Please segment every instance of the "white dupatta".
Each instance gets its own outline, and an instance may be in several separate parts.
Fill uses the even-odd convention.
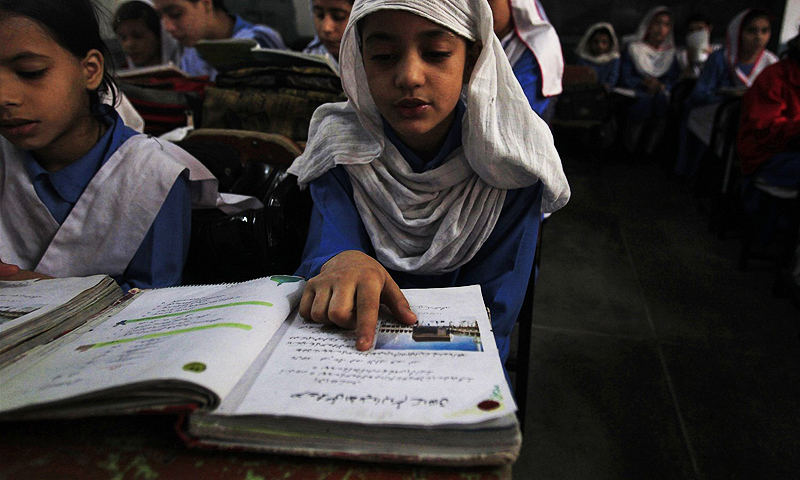
[[[673,32],[671,31],[665,40],[655,48],[645,42],[646,37],[652,22],[656,16],[666,13],[673,17],[672,10],[664,6],[659,6],[650,10],[641,21],[628,46],[628,52],[632,59],[636,70],[643,76],[658,78],[667,73],[676,59],[676,52]]]
[[[549,129],[530,107],[493,30],[491,10],[485,0],[366,0],[355,2],[343,40],[340,56],[343,84],[349,102],[322,105],[313,115],[307,148],[288,171],[299,177],[299,183],[304,186],[337,165],[345,166],[354,190],[354,200],[380,262],[388,269],[424,274],[437,274],[454,270],[471,260],[490,234],[500,214],[507,190],[543,183],[542,211],[551,212],[563,207],[569,197],[569,187]],[[357,22],[371,13],[385,9],[396,9],[411,12],[447,28],[468,40],[481,42],[482,48],[469,82],[461,92],[467,107],[463,121],[462,148],[457,149],[440,167],[421,173],[414,173],[398,151],[384,135],[382,120],[369,91],[360,49]]]
[[[543,8],[538,0],[509,0],[514,28],[508,40],[503,39],[504,50],[512,67],[527,49],[534,54],[541,71],[542,83],[542,94],[547,97],[557,95],[562,92],[562,80],[564,68],[564,63],[560,41],[556,32],[546,15]]]
[[[734,17],[729,24],[727,29],[725,47],[724,53],[726,62],[736,82],[749,88],[757,76],[768,66],[778,61],[778,59],[773,53],[766,49],[761,51],[755,61],[749,75],[744,73],[739,66],[739,52],[740,46],[742,25],[745,18],[752,9],[745,9]]]

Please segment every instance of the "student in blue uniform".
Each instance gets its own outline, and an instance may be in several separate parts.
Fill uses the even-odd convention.
[[[133,68],[168,64],[171,63],[177,66],[180,62],[182,49],[175,39],[165,31],[155,11],[151,0],[124,0],[115,11],[112,26],[124,52],[128,68]]]
[[[642,150],[649,155],[653,153],[663,134],[670,90],[680,74],[680,68],[676,60],[673,30],[673,14],[669,8],[661,6],[652,9],[646,14],[624,50],[622,57],[619,86],[636,90],[636,102],[628,109],[626,123],[623,128],[624,145],[629,153],[638,150],[642,139]]]
[[[193,76],[208,75],[212,81],[216,76],[216,71],[201,58],[194,46],[199,40],[246,39],[253,39],[263,48],[285,49],[286,47],[279,33],[268,26],[249,23],[239,16],[229,13],[223,0],[154,0],[156,10],[162,19],[165,29],[185,47],[182,55],[180,68]]]
[[[615,87],[619,78],[620,64],[619,42],[612,25],[606,22],[599,22],[592,25],[586,30],[575,51],[577,56],[576,64],[590,67],[595,71],[599,83],[607,89]]]
[[[168,286],[179,284],[188,246],[193,194],[199,205],[214,206],[217,201],[214,179],[206,169],[178,147],[139,134],[125,126],[111,106],[100,103],[100,96],[113,85],[106,69],[104,50],[91,0],[0,0],[0,265],[0,276],[18,272],[18,267],[35,276],[79,276],[104,273],[113,276],[123,288]],[[194,182],[204,180],[203,190],[192,191],[201,185]]]
[[[494,333],[503,360],[509,352],[509,337],[521,305],[531,271],[541,213],[553,211],[566,204],[570,192],[548,126],[531,110],[492,28],[491,13],[486,0],[397,0],[388,5],[382,0],[356,1],[342,42],[341,76],[348,102],[322,105],[312,117],[307,148],[290,169],[302,186],[309,185],[314,204],[309,235],[298,274],[310,278],[300,304],[301,316],[357,330],[357,349],[368,350],[373,343],[379,303],[383,301],[401,323],[412,324],[416,319],[399,289],[479,284],[491,312]]]
[[[312,0],[311,7],[316,36],[304,49],[304,53],[310,53],[329,57],[338,64],[339,50],[343,33],[348,21],[353,2],[352,0]]]
[[[538,0],[488,0],[492,10],[495,34],[499,38],[515,74],[533,110],[548,123],[552,119],[554,112],[554,97],[562,92],[561,82],[564,68],[560,42],[556,32],[551,24]]]
[[[679,152],[675,172],[679,176],[692,176],[696,173],[701,158],[710,142],[715,115],[721,102],[737,92],[741,94],[744,90],[750,87],[757,76],[768,66],[778,61],[777,56],[765,48],[771,36],[771,14],[763,9],[746,9],[735,16],[728,25],[725,47],[712,53],[707,60],[697,81],[686,103],[687,116],[683,121],[680,129]],[[729,89],[730,93],[722,93],[720,89]]]

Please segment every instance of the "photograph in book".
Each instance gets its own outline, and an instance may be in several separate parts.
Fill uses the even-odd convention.
[[[379,350],[442,350],[471,351],[478,352],[483,351],[479,327],[476,321],[469,319],[462,319],[450,317],[444,318],[427,319],[412,326],[402,325],[394,321],[387,310],[382,309],[379,321],[374,349]],[[431,312],[434,317],[443,310]]]

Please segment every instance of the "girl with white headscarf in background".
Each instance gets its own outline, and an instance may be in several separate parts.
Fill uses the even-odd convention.
[[[744,10],[735,16],[728,25],[725,46],[710,55],[686,103],[688,114],[684,123],[681,127],[679,153],[676,165],[676,174],[680,176],[692,176],[696,173],[700,160],[711,140],[714,119],[719,105],[727,96],[720,90],[728,90],[732,94],[741,93],[751,86],[756,77],[768,66],[777,62],[777,56],[766,49],[771,33],[771,15],[767,10],[758,8],[754,9],[749,8]]]
[[[586,30],[575,51],[577,57],[576,64],[590,67],[595,71],[599,83],[609,88],[615,87],[619,78],[620,64],[620,52],[618,39],[612,24],[605,22],[599,22],[592,25]]]
[[[549,123],[554,113],[554,97],[561,93],[564,65],[560,42],[557,33],[547,17],[542,6],[538,0],[488,0],[493,13],[494,29],[512,66],[514,74],[521,85],[531,107],[541,117]]]
[[[652,154],[660,141],[665,125],[664,121],[669,98],[669,91],[680,75],[680,67],[676,59],[676,51],[673,32],[673,13],[668,7],[660,6],[652,9],[645,15],[624,51],[621,62],[619,86],[636,90],[637,100],[627,111],[627,121],[623,131],[627,152],[632,153],[638,149],[640,139],[644,130],[648,131],[643,149],[645,154]]]
[[[492,27],[492,13],[486,0],[356,0],[343,39],[340,57],[342,80],[348,102],[322,105],[315,113],[310,126],[308,147],[289,169],[303,186],[309,185],[315,204],[303,261],[297,273],[310,279],[300,304],[300,314],[316,321],[357,329],[357,349],[366,350],[373,344],[379,303],[384,302],[400,322],[410,324],[416,320],[399,288],[480,284],[486,304],[491,308],[494,332],[502,358],[508,355],[510,334],[524,296],[533,263],[541,212],[556,211],[569,200],[569,188],[548,127],[531,109]]]

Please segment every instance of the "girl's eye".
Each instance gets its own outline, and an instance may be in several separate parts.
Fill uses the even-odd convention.
[[[426,56],[432,59],[437,60],[443,60],[450,57],[453,53],[450,51],[428,51],[430,52],[426,52]]]
[[[374,62],[380,63],[387,62],[393,59],[393,55],[388,53],[384,54],[374,54],[370,56],[370,60]]]
[[[30,71],[19,71],[17,74],[24,79],[34,80],[43,77],[47,70],[46,68],[38,70]]]

